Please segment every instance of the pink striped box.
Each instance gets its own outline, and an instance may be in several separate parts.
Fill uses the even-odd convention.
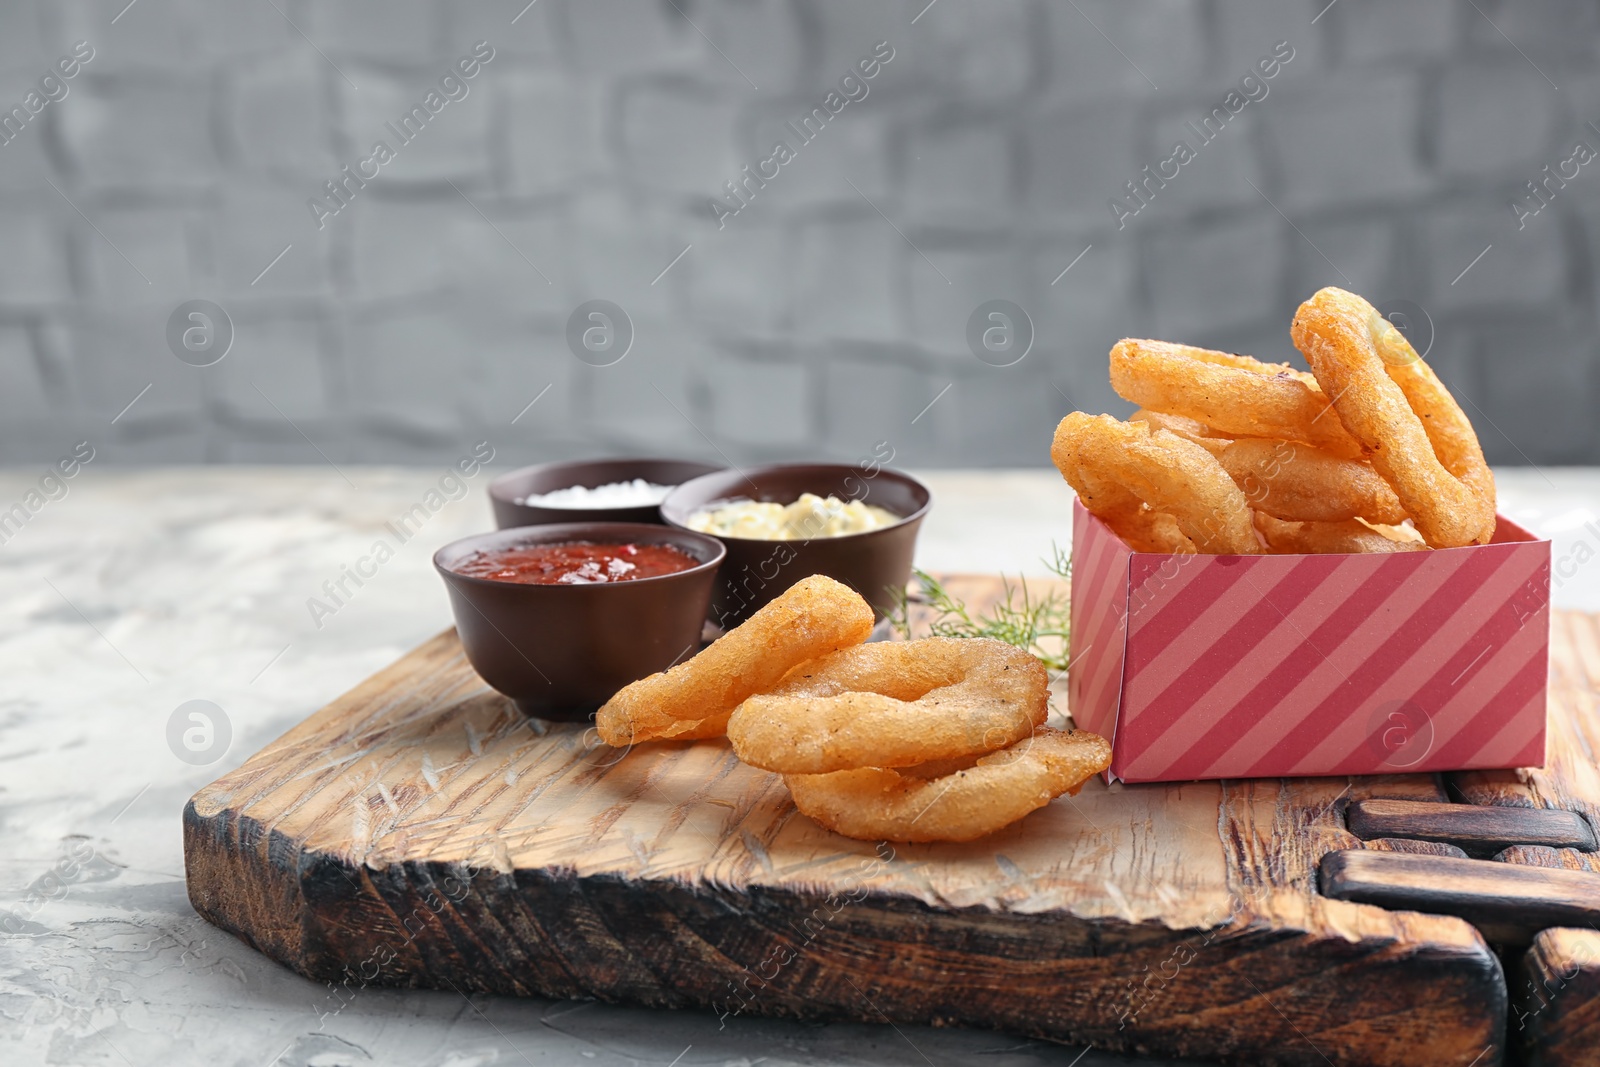
[[[1136,553],[1099,520],[1075,503],[1072,546],[1070,706],[1076,725],[1113,740],[1110,780],[1149,782],[1245,777],[1368,774],[1543,766],[1549,635],[1550,544],[1502,517],[1491,544],[1410,554],[1211,556]]]

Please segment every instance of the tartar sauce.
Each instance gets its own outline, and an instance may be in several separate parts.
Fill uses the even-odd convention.
[[[832,495],[825,498],[805,492],[792,505],[744,500],[730,502],[694,514],[688,521],[689,528],[695,531],[735,538],[790,541],[855,534],[897,524],[901,518],[883,508],[853,500],[845,502]]]

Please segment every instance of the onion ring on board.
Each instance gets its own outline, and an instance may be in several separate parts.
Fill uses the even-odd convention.
[[[1087,779],[1109,766],[1112,746],[1097,734],[1040,727],[1032,736],[977,760],[973,767],[930,778],[883,768],[864,768],[817,775],[785,775],[785,781],[800,812],[830,830],[855,839],[904,842],[969,841],[1000,830],[1061,795],[1077,793]]]
[[[723,735],[729,715],[749,696],[772,689],[791,668],[817,657],[864,642],[874,626],[873,610],[858,593],[832,578],[814,574],[797,583],[686,662],[634,682],[617,692],[596,714],[596,728],[602,740],[616,748],[643,741],[663,739],[682,740]]]
[[[934,637],[919,640],[865,644],[836,652],[791,669],[775,690],[747,698],[731,716],[726,731],[737,755],[744,763],[778,773],[815,774],[866,767],[890,768],[985,754],[1007,746],[1029,735],[1047,717],[1049,675],[1038,659],[1023,649],[995,639]]]

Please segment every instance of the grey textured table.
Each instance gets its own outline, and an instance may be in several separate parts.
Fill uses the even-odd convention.
[[[0,1042],[6,1063],[334,1067],[372,1063],[422,1067],[472,1067],[493,1062],[710,1065],[877,1064],[1099,1065],[1131,1061],[989,1033],[730,1019],[724,1029],[711,1014],[654,1012],[586,1003],[463,997],[455,993],[364,990],[350,1000],[288,971],[197,918],[184,891],[179,816],[188,795],[344,690],[450,622],[444,591],[428,561],[434,546],[491,524],[480,473],[457,501],[445,501],[403,545],[388,525],[439,487],[444,469],[176,468],[136,472],[89,466],[0,545],[0,767]],[[918,556],[929,569],[1042,573],[1037,559],[1068,537],[1070,495],[1052,471],[928,474],[936,500]],[[1501,471],[1502,510],[1555,539],[1557,606],[1600,609],[1600,470]],[[178,705],[200,698],[222,708],[229,728],[197,766],[179,759],[168,728]],[[335,606],[323,588],[384,539],[396,555]],[[43,471],[0,470],[0,512],[26,496]],[[315,596],[335,610],[314,619],[307,602]]]

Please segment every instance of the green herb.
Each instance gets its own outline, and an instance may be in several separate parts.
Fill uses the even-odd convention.
[[[1034,653],[1049,670],[1061,671],[1067,668],[1070,621],[1070,599],[1057,592],[1039,598],[1030,593],[1026,580],[1019,577],[1015,586],[1003,576],[1004,599],[975,618],[962,600],[950,594],[936,578],[917,568],[913,571],[921,592],[915,601],[902,590],[889,616],[890,624],[902,637],[911,637],[911,608],[914,604],[932,609],[933,617],[927,626],[930,637],[995,638]],[[1044,561],[1047,568],[1062,579],[1070,576],[1070,557],[1057,546],[1052,545],[1052,558]]]

